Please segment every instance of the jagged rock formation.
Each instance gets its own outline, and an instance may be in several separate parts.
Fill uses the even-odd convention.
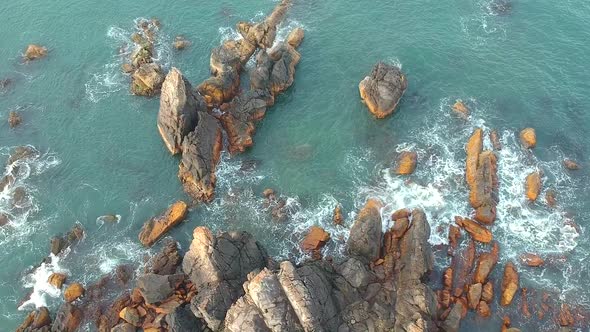
[[[359,89],[361,97],[371,113],[377,118],[385,118],[394,112],[407,87],[407,81],[405,76],[398,67],[379,62],[372,70],[371,74],[363,79],[359,85]]]

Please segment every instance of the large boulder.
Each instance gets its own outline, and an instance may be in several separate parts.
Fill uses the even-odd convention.
[[[147,221],[143,226],[140,232],[139,237],[140,242],[145,246],[151,246],[166,233],[172,228],[184,220],[188,211],[188,205],[182,201],[178,201],[173,204],[162,214]]]
[[[267,262],[267,255],[263,248],[247,233],[241,233],[235,232],[225,233],[215,236],[205,227],[196,227],[193,233],[193,240],[189,249],[184,258],[182,265],[184,271],[197,289],[197,295],[191,300],[191,309],[196,316],[203,319],[211,329],[217,330],[223,321],[228,310],[234,301],[244,294],[242,285],[251,271],[264,268]]]
[[[409,175],[413,173],[416,169],[417,157],[417,153],[414,151],[405,151],[400,153],[398,157],[396,169],[396,173],[400,175]]]
[[[534,148],[536,145],[536,133],[534,129],[532,128],[524,128],[520,133],[520,139],[522,144],[524,148],[530,149]]]
[[[178,69],[172,68],[166,77],[162,85],[160,102],[160,106],[157,123],[159,131],[167,147],[173,155],[180,152],[184,137],[196,127],[198,119],[197,110],[205,110],[205,106],[200,97],[193,92],[190,83],[186,80]]]
[[[153,96],[160,92],[160,89],[164,81],[164,75],[159,65],[155,63],[147,63],[141,65],[132,75],[131,92],[136,95],[147,96]]]
[[[64,297],[65,301],[69,303],[74,301],[84,295],[85,291],[84,287],[79,283],[74,283],[70,285],[69,285],[64,292]]]
[[[275,95],[285,91],[294,83],[295,68],[301,58],[300,54],[292,45],[282,42],[269,53],[269,57],[273,62],[270,79],[271,92]]]
[[[198,122],[197,127],[184,138],[182,146],[182,157],[179,169],[179,178],[186,192],[195,200],[208,202],[213,199],[216,179],[215,171],[220,157],[222,146],[222,135],[221,128],[217,120],[211,115],[205,112],[198,112]]]
[[[369,199],[362,210],[359,213],[351,229],[347,244],[348,253],[353,257],[357,257],[362,261],[366,263],[372,262],[378,258],[381,246],[382,228],[382,223],[380,211],[382,203],[376,199]]]
[[[377,118],[384,118],[393,113],[405,91],[407,87],[407,81],[405,76],[398,67],[379,62],[373,69],[370,75],[366,77],[360,82],[359,87],[360,94],[362,99],[367,106],[370,112]]]

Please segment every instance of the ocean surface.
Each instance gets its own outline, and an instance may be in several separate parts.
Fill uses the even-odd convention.
[[[324,255],[339,256],[356,212],[370,196],[384,200],[383,219],[388,222],[391,211],[404,207],[423,207],[430,220],[433,245],[446,243],[447,230],[455,215],[471,214],[464,177],[465,143],[475,127],[498,130],[504,147],[499,154],[500,203],[493,233],[501,248],[501,258],[493,276],[498,281],[505,261],[515,261],[524,251],[557,258],[541,269],[518,266],[522,287],[549,290],[562,300],[590,309],[589,177],[590,87],[590,1],[511,0],[508,12],[497,11],[494,0],[411,1],[293,0],[294,4],[278,33],[281,39],[296,25],[306,30],[294,85],[282,95],[258,126],[254,147],[237,157],[224,153],[219,167],[216,199],[211,204],[194,206],[187,220],[169,233],[187,249],[195,226],[205,225],[215,230],[248,230],[277,258],[305,259],[296,245],[310,225],[321,225],[333,235]],[[0,90],[0,161],[2,165],[16,146],[33,145],[41,154],[21,163],[16,182],[0,193],[0,212],[10,215],[11,223],[0,228],[0,331],[13,331],[33,307],[46,305],[54,314],[63,294],[47,285],[47,278],[53,271],[66,271],[70,280],[89,285],[121,264],[130,264],[139,270],[146,257],[159,249],[144,250],[136,237],[143,223],[176,200],[187,199],[177,179],[179,158],[170,156],[155,126],[160,99],[131,96],[128,77],[119,70],[131,50],[130,38],[140,18],[157,17],[162,23],[156,39],[157,61],[165,68],[178,67],[195,86],[209,76],[210,49],[237,35],[234,26],[240,20],[261,20],[277,3],[270,0],[33,1],[23,0],[0,3],[0,79],[9,78],[13,82]],[[378,61],[399,65],[410,83],[395,115],[376,121],[359,99],[358,84]],[[85,238],[68,253],[36,268],[49,251],[49,238],[70,229],[77,222],[86,230]],[[543,170],[544,191],[553,187],[557,192],[558,208],[549,209],[542,198],[535,204],[526,202],[523,183],[527,174],[536,169]],[[471,311],[461,327],[465,331],[498,331],[503,313],[516,317],[517,304],[502,310],[495,304],[491,319],[480,319]],[[389,171],[398,152],[409,149],[418,151],[418,169],[410,178],[395,176]],[[261,194],[265,188],[272,188],[288,202],[289,221],[274,222]],[[535,127],[539,143],[530,153],[521,148],[517,133],[524,127]],[[22,54],[30,42],[49,47],[47,58],[23,64]],[[451,105],[460,98],[473,110],[467,121],[452,115]],[[524,331],[555,330],[555,324],[540,324],[534,319],[519,322]],[[341,203],[346,219],[344,228],[332,225],[332,209]],[[21,126],[10,130],[6,118],[15,109],[24,117]],[[176,35],[182,35],[193,44],[182,52],[171,48]],[[18,206],[12,206],[14,190],[24,186],[28,197]],[[564,169],[562,159],[575,158],[584,168],[574,172]],[[435,253],[438,272],[448,265],[444,251]],[[119,223],[102,223],[101,215],[120,215]],[[21,300],[32,291],[31,298],[22,305]]]

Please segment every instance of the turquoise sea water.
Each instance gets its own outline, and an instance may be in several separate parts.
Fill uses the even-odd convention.
[[[500,15],[492,10],[492,0],[408,1],[295,0],[278,37],[297,25],[307,30],[294,85],[279,99],[258,127],[254,147],[240,156],[224,155],[218,174],[217,198],[211,205],[194,207],[187,221],[170,233],[187,248],[194,227],[205,224],[213,229],[250,230],[276,257],[301,259],[296,244],[310,224],[323,225],[335,238],[345,238],[348,230],[330,225],[334,204],[342,204],[349,227],[357,210],[370,195],[385,201],[384,218],[400,207],[424,207],[430,219],[433,245],[443,243],[454,215],[470,213],[464,179],[464,144],[475,126],[499,129],[505,148],[499,153],[500,199],[497,220],[492,230],[501,247],[501,262],[493,275],[498,281],[503,263],[527,251],[563,258],[542,269],[519,268],[523,287],[549,289],[566,301],[590,308],[590,252],[588,206],[590,103],[587,62],[590,51],[590,3],[586,1],[513,0],[511,12]],[[0,3],[0,79],[11,78],[13,83],[0,93],[0,157],[2,164],[16,145],[33,145],[42,155],[22,165],[16,185],[0,193],[0,212],[9,213],[13,223],[0,229],[0,330],[13,330],[34,305],[47,305],[54,313],[62,297],[45,283],[50,271],[66,270],[71,279],[88,285],[120,264],[129,263],[139,268],[148,252],[141,247],[136,237],[144,221],[178,199],[186,199],[177,179],[178,159],[169,155],[155,127],[159,99],[130,96],[127,77],[119,71],[137,18],[158,17],[162,23],[156,47],[160,65],[179,68],[195,85],[209,76],[209,54],[222,40],[238,36],[233,28],[239,20],[259,20],[277,4],[270,0],[242,1],[39,1],[21,0]],[[402,66],[410,84],[396,114],[384,120],[374,120],[360,101],[357,84],[379,60]],[[32,270],[49,252],[49,237],[68,230],[77,221],[85,227],[87,237],[66,256],[54,259],[52,265]],[[544,187],[558,190],[558,209],[525,202],[523,185],[526,174],[537,168],[544,171]],[[411,181],[391,175],[388,170],[398,151],[411,148],[419,152],[419,166]],[[286,199],[292,217],[284,223],[274,222],[263,206],[262,189],[272,187]],[[503,313],[515,313],[516,307],[500,309],[493,305],[494,317],[483,321],[470,312],[463,330],[497,331]],[[29,42],[43,44],[50,49],[47,59],[25,64],[19,58]],[[524,127],[535,127],[539,144],[530,154],[520,149],[517,132]],[[456,99],[463,99],[473,110],[468,121],[455,118],[449,109]],[[17,186],[25,186],[29,201],[23,209],[12,209],[11,198]],[[9,111],[18,109],[25,120],[20,127],[10,130],[6,121]],[[193,42],[185,51],[173,51],[171,44],[177,34]],[[560,164],[565,156],[578,160],[584,169],[568,172]],[[122,216],[118,224],[101,224],[96,218],[109,213]],[[553,329],[554,325],[538,325],[534,320],[521,322],[524,330]],[[325,255],[339,255],[343,241],[333,241]],[[18,311],[18,303],[32,289],[32,300]],[[438,270],[448,264],[443,255],[437,254]],[[566,225],[574,221],[580,229]]]

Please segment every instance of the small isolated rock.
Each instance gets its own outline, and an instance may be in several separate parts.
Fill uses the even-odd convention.
[[[341,206],[339,205],[337,205],[334,210],[333,215],[333,223],[337,225],[342,225],[344,220],[342,213]]]
[[[544,260],[539,256],[535,254],[531,253],[526,253],[522,255],[521,254],[520,259],[523,265],[526,265],[532,267],[538,267],[543,265],[544,264]]]
[[[19,113],[12,111],[9,114],[8,120],[10,128],[14,128],[18,126],[22,122],[22,118]]]
[[[178,50],[182,50],[189,46],[190,46],[191,43],[183,37],[181,36],[177,36],[173,44],[174,48]]]
[[[557,205],[557,201],[556,198],[557,194],[555,190],[551,189],[547,190],[547,191],[545,196],[547,205],[550,207],[554,207]]]
[[[413,173],[416,169],[417,157],[417,153],[412,151],[405,151],[399,154],[397,164],[396,173],[400,175],[409,175]]]
[[[121,70],[125,73],[131,73],[135,70],[133,66],[134,65],[132,65],[128,63],[125,63],[121,65]]]
[[[470,111],[468,107],[460,100],[457,100],[455,104],[451,107],[455,114],[464,119],[466,119],[469,117]]]
[[[578,163],[573,160],[569,159],[565,159],[563,162],[564,166],[569,170],[578,170],[581,168]]]
[[[73,283],[67,287],[64,293],[64,298],[66,302],[70,303],[74,301],[80,297],[84,295],[85,291],[84,287],[79,283]]]
[[[519,287],[519,276],[516,268],[512,262],[508,262],[505,266],[503,278],[502,283],[502,293],[500,302],[502,306],[507,306],[511,304],[514,297]]]
[[[382,63],[378,63],[373,69],[370,75],[366,77],[360,82],[359,87],[361,98],[365,103],[372,114],[377,118],[384,118],[393,113],[405,91],[407,88],[407,81],[405,76],[398,67]]]
[[[61,289],[67,278],[67,277],[65,274],[61,273],[52,273],[48,279],[48,283],[53,286],[57,288],[57,289]]]
[[[312,226],[307,234],[301,244],[301,248],[305,251],[311,252],[313,251],[320,250],[330,239],[330,234],[320,227],[316,226]]]
[[[522,130],[520,134],[520,138],[521,142],[525,148],[530,149],[535,147],[536,145],[536,134],[534,129],[532,128],[526,128]]]
[[[47,48],[39,45],[34,44],[30,44],[27,48],[24,55],[25,60],[30,61],[42,58],[46,56],[47,54]]]
[[[535,171],[527,176],[526,179],[526,194],[527,198],[531,201],[536,201],[540,193],[541,189],[541,175],[539,171]]]
[[[298,48],[304,38],[304,30],[298,27],[291,31],[287,37],[287,43],[293,47]]]
[[[139,327],[141,324],[141,318],[137,309],[132,307],[124,307],[119,313],[119,317],[125,321],[126,322],[134,326]]]

